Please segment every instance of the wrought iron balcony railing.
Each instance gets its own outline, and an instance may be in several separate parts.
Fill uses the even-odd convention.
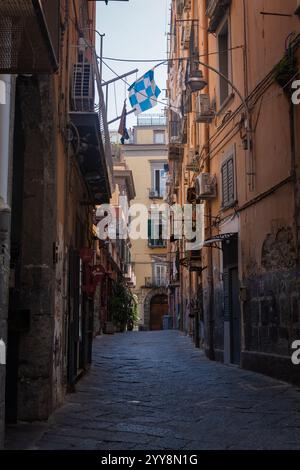
[[[149,288],[166,287],[167,287],[168,283],[168,279],[165,277],[161,277],[153,276],[151,277],[146,277],[145,280],[145,287]]]
[[[151,189],[149,189],[149,199],[163,199],[165,195],[165,191],[159,191]]]
[[[155,114],[146,114],[143,116],[138,116],[137,119],[137,125],[140,126],[166,126],[167,122],[166,116],[165,115]]]
[[[163,239],[149,239],[148,242],[148,246],[151,248],[165,248],[167,245],[167,241]]]

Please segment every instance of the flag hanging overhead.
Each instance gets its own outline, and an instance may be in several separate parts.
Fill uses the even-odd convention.
[[[161,92],[161,91],[157,86],[154,79],[154,70],[150,70],[130,86],[129,90],[129,99],[131,104],[135,111],[136,116],[137,115],[154,107],[157,103],[157,99]]]

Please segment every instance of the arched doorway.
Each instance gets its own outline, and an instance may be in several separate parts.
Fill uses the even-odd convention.
[[[167,314],[168,312],[168,300],[167,295],[163,294],[159,294],[152,297],[150,305],[150,330],[155,331],[162,330],[163,328],[163,316]]]

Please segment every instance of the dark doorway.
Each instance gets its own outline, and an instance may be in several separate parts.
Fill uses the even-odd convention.
[[[150,308],[150,330],[155,331],[162,330],[163,328],[163,316],[167,314],[168,312],[168,302],[167,295],[162,294],[164,295],[157,295],[152,298]]]
[[[238,240],[236,236],[234,236],[223,243],[223,254],[224,272],[223,276],[224,284],[224,322],[229,324],[229,340],[226,345],[226,337],[224,340],[224,348],[229,347],[230,362],[234,364],[240,364],[241,350],[241,315],[239,293],[238,259]]]

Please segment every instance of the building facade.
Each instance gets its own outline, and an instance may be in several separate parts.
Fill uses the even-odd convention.
[[[172,0],[169,54],[169,75],[168,82],[171,110],[169,114],[169,155],[170,173],[169,202],[203,207],[196,221],[204,228],[202,248],[195,251],[186,251],[186,239],[171,241],[171,294],[170,303],[174,318],[178,318],[179,326],[194,337],[197,346],[202,345],[209,358],[235,364],[299,384],[299,375],[291,360],[293,341],[299,339],[300,331],[298,270],[299,272],[299,174],[299,107],[292,102],[293,84],[299,73],[299,6],[297,1],[237,0],[228,1],[202,0],[179,1]]]
[[[3,444],[5,417],[7,422],[43,420],[48,418],[52,411],[63,402],[66,392],[73,389],[77,381],[88,368],[91,360],[94,318],[101,308],[95,293],[101,283],[99,298],[107,296],[103,281],[114,276],[115,266],[112,261],[103,268],[97,257],[100,251],[93,227],[95,208],[110,201],[114,190],[112,156],[104,102],[95,49],[96,2],[81,0],[73,2],[67,0],[48,2],[2,2],[0,8],[0,74],[0,81],[8,96],[0,103],[1,147],[0,155],[1,193],[0,229],[1,234],[0,311],[0,335],[7,351],[5,364],[0,364],[0,448]]]
[[[166,241],[160,229],[161,223],[157,219],[157,227],[151,224],[151,206],[163,204],[166,191],[167,175],[167,139],[166,120],[163,115],[146,115],[138,116],[137,126],[134,127],[130,142],[122,146],[121,152],[128,167],[132,172],[135,183],[136,197],[132,200],[132,204],[141,204],[144,209],[144,220],[148,223],[146,237],[142,238],[132,239],[131,258],[136,277],[136,286],[132,291],[137,295],[140,326],[141,329],[149,330],[158,330],[163,328],[163,316],[168,313],[167,292],[167,277],[168,267],[166,255]],[[157,231],[159,236],[151,238],[152,234]]]

